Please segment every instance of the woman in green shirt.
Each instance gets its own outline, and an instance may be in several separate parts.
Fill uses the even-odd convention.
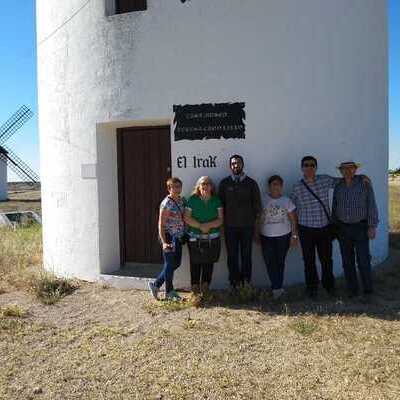
[[[207,293],[211,282],[213,270],[213,264],[218,260],[221,246],[220,239],[220,228],[223,223],[223,211],[222,204],[219,198],[215,193],[215,187],[211,179],[207,176],[202,176],[197,181],[191,196],[187,202],[185,212],[185,221],[188,226],[188,233],[190,237],[188,244],[189,248],[192,292],[196,295],[202,291],[203,295]]]

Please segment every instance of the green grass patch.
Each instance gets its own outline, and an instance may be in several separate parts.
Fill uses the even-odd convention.
[[[50,305],[54,304],[60,300],[67,295],[72,294],[78,287],[76,283],[68,279],[62,278],[58,278],[52,274],[45,272],[40,273],[40,274],[32,276],[31,281],[31,290],[35,295],[43,304]]]
[[[27,316],[27,311],[24,309],[16,305],[12,305],[1,308],[0,309],[0,315],[4,317],[10,317],[23,318]]]
[[[129,336],[132,332],[131,330],[128,330],[121,327],[109,326],[96,326],[89,334],[89,338],[101,337],[109,339],[111,338],[120,336],[121,337],[125,337]]]
[[[308,319],[300,319],[298,320],[293,322],[289,325],[291,329],[295,331],[297,333],[303,336],[309,336],[316,332],[319,328],[318,324],[314,320]]]
[[[194,307],[194,303],[190,299],[186,299],[183,301],[178,301],[160,300],[156,301],[152,300],[144,304],[144,308],[149,314],[156,315],[163,312],[175,312],[183,310]]]

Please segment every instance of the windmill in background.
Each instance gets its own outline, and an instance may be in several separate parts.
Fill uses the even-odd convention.
[[[39,176],[19,157],[8,147],[4,143],[13,135],[33,116],[33,112],[26,106],[21,106],[0,128],[0,162],[0,187],[0,200],[7,200],[7,166],[18,176],[20,177],[22,181],[33,184],[38,183],[40,180]]]

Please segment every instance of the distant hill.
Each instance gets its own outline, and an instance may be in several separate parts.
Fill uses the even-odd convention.
[[[36,184],[34,184],[23,182],[8,182],[8,191],[14,192],[23,191],[40,191],[41,186],[40,182]]]

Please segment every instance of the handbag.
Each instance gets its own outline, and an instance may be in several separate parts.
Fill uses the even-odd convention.
[[[303,178],[301,181],[306,188],[312,195],[321,205],[326,216],[328,220],[328,230],[332,241],[336,239],[338,239],[339,233],[339,227],[332,219],[326,208],[325,204],[322,201],[312,189],[306,183]]]
[[[220,236],[216,238],[190,238],[188,242],[188,246],[189,250],[190,260],[192,264],[212,264],[218,261],[220,256],[221,248],[221,243]]]

